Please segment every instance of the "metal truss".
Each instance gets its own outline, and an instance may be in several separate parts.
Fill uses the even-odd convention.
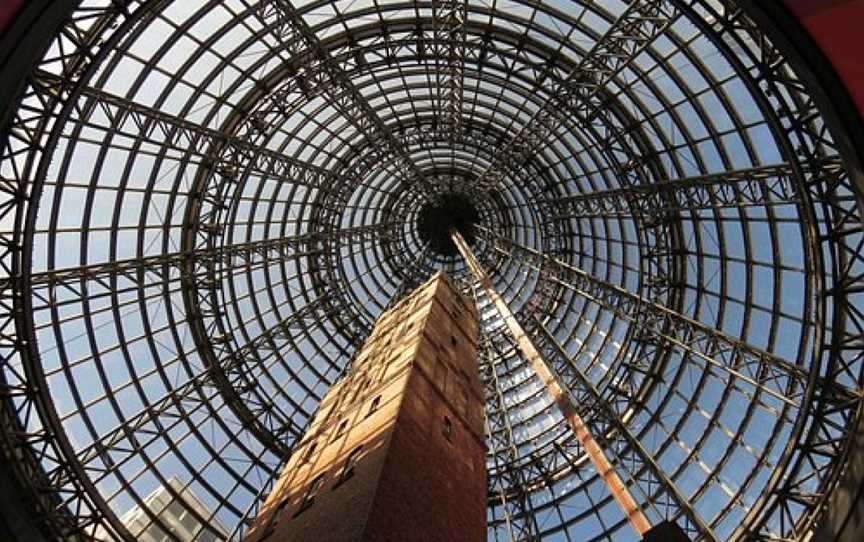
[[[109,525],[116,532],[123,530],[80,464],[68,459],[73,456],[71,444],[61,427],[35,353],[31,345],[35,344],[32,322],[28,318],[30,302],[29,283],[8,281],[0,294],[3,300],[2,327],[6,331],[0,342],[2,396],[5,404],[4,423],[3,444],[4,455],[31,491],[38,527],[58,538],[92,536],[99,526]],[[2,235],[3,254],[2,265],[6,277],[19,277],[22,268],[29,269],[29,256],[22,252],[22,229],[33,209],[25,203],[35,192],[23,179],[44,177],[45,165],[36,162],[43,150],[44,134],[57,126],[55,112],[70,108],[69,100],[78,90],[77,77],[64,81],[60,86],[47,85],[29,73],[22,100],[43,106],[17,110],[3,133],[0,167],[3,172],[2,215],[16,225],[15,231]],[[112,2],[99,7],[82,7],[70,14],[63,31],[53,38],[53,53],[41,61],[66,74],[79,76],[92,70],[130,24],[130,13],[141,6],[132,2]],[[106,32],[87,32],[86,28],[112,29]]]
[[[732,8],[716,14],[717,38],[729,37],[739,42],[757,40],[758,47],[751,51],[756,63],[748,73],[754,86],[768,90],[760,97],[777,112],[776,128],[788,138],[790,149],[801,159],[796,168],[801,189],[824,215],[826,230],[819,233],[813,252],[817,272],[824,271],[831,278],[823,287],[832,312],[823,316],[832,323],[817,343],[818,368],[811,373],[812,412],[810,425],[803,434],[805,421],[799,417],[796,429],[803,435],[791,457],[789,474],[754,509],[755,523],[741,527],[746,536],[759,540],[773,540],[802,537],[811,530],[839,475],[838,466],[825,458],[842,453],[843,441],[847,443],[862,400],[860,387],[853,384],[862,373],[862,347],[856,339],[864,328],[864,321],[855,306],[855,293],[861,286],[864,257],[859,249],[862,226],[861,205],[848,169],[836,167],[840,151],[828,126],[818,120],[819,108],[806,82],[792,72],[789,66],[779,61],[783,55],[774,40],[783,36],[774,36],[769,41],[743,10]],[[797,516],[802,505],[809,508],[802,518]],[[818,254],[823,254],[826,261],[820,261]],[[819,312],[827,311],[823,304]]]
[[[524,264],[538,269],[544,264],[553,267],[548,271],[563,286],[576,290],[579,294],[632,321],[634,325],[654,335],[655,339],[684,350],[703,362],[707,371],[716,368],[797,409],[806,408],[806,395],[810,372],[778,356],[755,347],[708,326],[644,298],[621,287],[596,278],[573,266],[527,247],[516,245],[500,237],[489,239],[501,243],[500,251],[516,256]],[[857,395],[854,389],[835,389],[839,395],[848,397]],[[480,228],[486,235],[495,233]]]
[[[504,528],[507,537],[502,539],[517,542],[528,542],[539,539],[538,527],[526,486],[526,472],[519,467],[520,456],[509,417],[508,409],[502,387],[497,375],[501,368],[497,365],[502,362],[502,347],[509,349],[509,344],[501,344],[501,335],[491,336],[485,333],[479,338],[478,351],[479,361],[486,388],[487,402],[486,421],[487,443],[492,449],[496,468],[490,475],[490,498],[493,516]],[[495,540],[499,540],[499,533],[493,522],[492,532]]]
[[[461,133],[463,114],[462,108],[464,76],[463,76],[465,53],[467,10],[467,0],[445,0],[433,3],[434,34],[433,42],[437,48],[434,54],[440,65],[438,71],[438,107],[442,112],[442,119],[455,139]]]
[[[602,108],[602,89],[672,23],[680,13],[674,3],[664,0],[631,2],[605,33],[584,56],[561,84],[553,87],[549,93],[551,97],[513,137],[499,152],[495,160],[478,180],[478,184],[494,189],[502,183],[506,176],[521,168],[541,146],[545,145],[561,124],[563,111],[585,122],[590,122]]]
[[[562,214],[557,218],[575,218],[625,216],[639,216],[649,220],[657,213],[669,213],[688,212],[707,209],[794,204],[800,202],[794,183],[794,172],[789,165],[775,165],[757,168],[706,175],[650,185],[632,185],[618,189],[562,198]],[[824,160],[824,169],[841,171],[843,167],[837,157]]]
[[[308,96],[320,91],[330,98],[331,104],[363,134],[370,139],[369,154],[381,153],[369,159],[374,164],[380,164],[389,152],[397,153],[404,165],[397,170],[403,181],[410,185],[413,176],[415,182],[425,182],[424,176],[392,134],[344,72],[334,61],[330,54],[322,45],[317,35],[288,0],[262,0],[257,9],[268,28],[286,49],[290,56],[304,56],[308,59],[293,76],[301,90]]]
[[[753,3],[707,0],[547,3],[518,0],[509,7],[457,0],[416,3],[112,0],[50,3],[51,29],[25,38],[36,60],[28,70],[4,74],[0,155],[0,449],[25,491],[37,525],[50,539],[132,539],[120,516],[135,506],[158,535],[177,540],[166,520],[143,506],[147,495],[177,476],[207,503],[208,511],[190,510],[190,517],[209,530],[221,520],[239,541],[328,386],[350,370],[352,358],[378,314],[435,271],[445,270],[467,291],[473,282],[462,260],[424,247],[416,222],[425,205],[455,193],[475,206],[479,220],[471,248],[650,522],[671,518],[688,527],[695,540],[807,540],[835,495],[860,417],[864,366],[861,348],[862,209],[860,147],[843,129],[824,86],[798,56],[790,38]],[[482,294],[481,369],[487,395],[490,540],[610,540],[633,535],[580,442]]]
[[[692,540],[718,540],[717,535],[707,526],[693,506],[681,493],[669,477],[641,444],[639,438],[633,434],[622,420],[621,413],[617,412],[601,396],[599,392],[585,375],[574,369],[575,365],[551,334],[536,317],[532,322],[526,322],[526,330],[532,332],[536,346],[545,360],[559,360],[551,362],[556,366],[567,366],[567,373],[575,373],[577,379],[567,391],[571,398],[571,405],[588,416],[590,430],[598,441],[601,449],[615,457],[619,466],[627,469],[633,482],[650,498],[651,506],[657,510],[660,516],[673,521],[680,521]]]

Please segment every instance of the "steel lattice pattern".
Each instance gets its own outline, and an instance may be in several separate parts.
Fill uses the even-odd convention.
[[[581,413],[652,522],[671,517],[687,527],[694,540],[797,539],[808,533],[835,486],[861,398],[860,288],[861,283],[859,194],[850,179],[862,171],[854,156],[845,156],[817,105],[813,83],[747,12],[720,0],[385,2],[86,0],[70,13],[33,72],[4,132],[2,155],[3,299],[4,446],[42,501],[45,529],[125,537],[120,517],[171,478],[181,479],[238,538],[326,390],[343,373],[378,313],[437,269],[446,269],[471,289],[463,261],[431,243],[417,225],[438,202],[458,200],[478,220],[472,245],[499,290],[578,402]],[[527,362],[517,352],[490,303],[476,290],[484,327],[480,363],[488,394],[489,540],[637,540]]]

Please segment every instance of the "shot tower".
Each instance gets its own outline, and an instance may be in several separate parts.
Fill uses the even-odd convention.
[[[486,506],[487,498],[483,417],[483,389],[477,368],[477,314],[473,304],[467,301],[443,274],[438,274],[380,317],[371,334],[355,359],[351,372],[327,392],[302,441],[295,450],[247,536],[246,541],[332,542],[417,540],[481,542],[486,539]]]

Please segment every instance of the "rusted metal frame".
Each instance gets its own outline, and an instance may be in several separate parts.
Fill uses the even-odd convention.
[[[739,533],[757,540],[775,540],[808,536],[840,477],[844,456],[859,415],[862,398],[860,387],[864,347],[859,340],[864,321],[854,301],[864,282],[864,260],[860,248],[860,237],[863,230],[860,193],[847,168],[860,172],[862,165],[845,155],[842,168],[829,163],[841,153],[827,123],[822,121],[817,95],[807,82],[797,76],[774,41],[788,39],[781,35],[767,36],[743,7],[727,8],[718,14],[713,6],[702,6],[715,17],[713,32],[728,42],[742,43],[753,62],[739,71],[747,76],[752,87],[760,90],[765,107],[777,112],[774,128],[788,143],[803,167],[796,164],[798,187],[818,213],[805,206],[811,224],[807,232],[810,272],[817,281],[825,280],[822,298],[817,306],[817,321],[822,321],[824,327],[817,327],[815,349],[819,367],[814,372],[807,395],[811,402],[807,419],[801,419],[784,454],[790,465],[772,477],[770,493],[757,502]],[[826,310],[826,301],[830,298],[831,313]],[[782,532],[773,532],[774,526],[779,526]]]
[[[122,36],[140,21],[140,15],[157,2],[146,4],[129,0],[72,8],[52,41],[53,53],[33,68],[17,101],[20,106],[4,128],[0,164],[13,178],[4,179],[0,204],[0,213],[16,225],[14,233],[4,235],[0,241],[3,249],[0,264],[6,275],[21,279],[4,284],[0,296],[0,321],[8,331],[0,341],[0,392],[3,397],[2,451],[25,486],[32,491],[31,502],[40,512],[34,519],[40,528],[60,538],[92,537],[99,527],[121,538],[128,536],[125,529],[74,458],[73,447],[66,436],[50,397],[37,350],[30,306],[32,298],[27,281],[32,256],[29,247],[36,209],[29,201],[37,201],[46,175],[50,155],[60,136],[60,131],[83,82]],[[66,76],[63,86],[48,88],[38,79],[38,70],[48,67]]]
[[[649,177],[646,170],[651,170],[656,178],[659,170],[651,167],[653,159],[647,159],[642,156],[654,156],[643,142],[640,146],[638,135],[633,133],[635,123],[625,121],[630,128],[620,126],[617,118],[610,113],[603,97],[598,94],[592,98],[594,103],[589,120],[580,123],[592,126],[598,140],[604,142],[603,148],[621,181],[633,184],[644,184]],[[661,300],[681,293],[674,289],[683,282],[674,263],[676,249],[672,246],[680,243],[679,227],[675,227],[675,216],[668,217],[658,210],[654,210],[649,216],[639,222],[639,233],[644,239],[643,262],[646,267],[643,275],[651,278],[645,283],[646,295]],[[552,207],[539,212],[544,218],[541,223],[548,230],[550,224],[557,224],[561,213]],[[510,172],[518,177],[521,185],[533,186],[533,177],[524,175],[522,169]],[[637,140],[636,146],[642,149],[642,155],[633,154],[633,145],[626,143],[626,139]],[[620,164],[615,151],[628,158],[625,164]],[[535,195],[533,201],[545,201],[546,197]],[[533,299],[529,302],[528,307],[537,306],[537,300]],[[544,238],[549,239],[558,237],[547,232]],[[551,250],[560,250],[555,246]],[[657,217],[667,218],[662,220]]]
[[[662,470],[651,459],[646,463],[644,451],[634,451],[628,446],[635,441],[631,439],[622,443],[613,438],[607,441],[610,450],[615,450],[615,455],[623,464],[639,466],[627,470],[634,484],[645,497],[646,501],[656,508],[656,503],[663,500],[676,499],[680,502],[684,502],[688,511],[690,525],[697,525],[691,529],[695,532],[701,532],[707,529],[704,525],[699,525],[699,518],[695,518],[689,504],[676,491],[669,480],[662,478]],[[648,494],[652,491],[650,488],[662,488],[658,494]],[[572,359],[566,358],[564,365],[569,366],[573,365]],[[618,415],[610,404],[609,407],[614,417]],[[526,325],[527,330],[529,325],[533,330],[533,321],[529,321]],[[548,359],[561,359],[556,356],[549,356]],[[520,312],[524,319],[532,319]],[[531,335],[536,337],[536,332]],[[604,432],[609,430],[604,427]],[[646,493],[645,488],[649,488]],[[556,367],[562,364],[558,363]]]
[[[495,159],[477,181],[479,185],[491,191],[497,189],[512,169],[518,169],[536,153],[539,147],[546,144],[562,122],[562,113],[588,119],[592,118],[597,109],[593,102],[602,89],[609,83],[660,35],[666,30],[679,15],[678,7],[666,0],[636,1],[632,2],[571,71],[562,83],[554,85],[550,93],[551,98],[532,116],[531,120],[500,149]]]
[[[498,311],[510,333],[527,359],[576,435],[580,440],[595,468],[618,503],[634,530],[640,535],[644,535],[652,526],[612,466],[602,449],[597,444],[591,432],[576,409],[572,400],[558,380],[510,310],[506,303],[496,292],[489,278],[458,231],[452,230],[451,235],[460,252],[479,283]]]
[[[497,375],[497,366],[502,356],[487,333],[483,332],[480,337],[478,352],[481,370],[484,374],[485,391],[487,403],[494,403],[497,408],[487,408],[486,425],[487,441],[491,445],[495,471],[489,474],[490,480],[489,504],[496,502],[501,509],[503,522],[509,534],[509,542],[533,542],[539,540],[539,530],[521,467],[514,472],[520,458],[509,417],[503,391]],[[505,458],[500,457],[500,450],[504,451]],[[495,532],[494,523],[489,527]],[[497,486],[496,490],[492,490],[492,486]]]
[[[627,470],[637,488],[651,498],[647,501],[654,507],[665,508],[665,518],[684,521],[684,527],[695,541],[705,540],[716,542],[720,540],[673,482],[608,403],[603,398],[591,381],[578,369],[575,363],[538,318],[534,317],[532,328],[539,355],[547,359],[561,358],[566,365],[574,368],[572,372],[578,375],[578,382],[569,388],[562,388],[562,393],[566,395],[568,401],[586,414],[587,422],[584,427],[584,431],[592,433],[599,442],[600,449],[610,450],[620,465],[628,465]]]
[[[465,59],[466,44],[467,0],[437,0],[432,4],[433,30],[433,42],[436,49],[438,88],[438,108],[442,113],[443,120],[453,138],[458,137],[462,129],[463,74]]]

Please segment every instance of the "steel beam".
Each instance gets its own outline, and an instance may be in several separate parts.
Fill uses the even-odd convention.
[[[83,299],[162,284],[172,279],[183,279],[182,272],[189,269],[190,263],[207,261],[218,263],[222,274],[241,269],[249,270],[275,262],[308,256],[310,251],[320,251],[325,236],[318,231],[296,235],[196,250],[157,254],[140,258],[134,258],[38,272],[32,274],[29,281],[34,299],[44,304],[34,309],[78,302]],[[335,230],[334,235],[344,242],[361,242],[375,240],[392,234],[391,228],[382,224]],[[11,288],[21,277],[7,277],[0,280],[0,288]]]
[[[418,182],[426,188],[430,187],[422,172],[416,166],[407,151],[393,135],[352,81],[334,60],[314,31],[306,22],[299,11],[287,0],[263,0],[256,10],[271,33],[293,53],[304,52],[305,63],[298,67],[295,76],[305,93],[310,95],[320,92],[328,96],[331,105],[337,110],[369,140],[367,152],[374,163],[384,163],[383,157],[391,153],[396,154],[402,163],[396,174],[408,185]]]
[[[752,206],[793,205],[802,202],[795,183],[795,172],[789,164],[779,164],[728,172],[697,176],[660,183],[623,186],[617,189],[593,192],[559,199],[561,207],[557,219],[629,216],[650,220],[659,213],[674,213],[682,211]],[[840,170],[843,166],[839,159],[835,157],[824,160],[824,167]]]
[[[494,472],[490,473],[490,502],[497,502],[502,514],[502,519],[509,536],[509,542],[533,542],[539,540],[539,530],[528,492],[528,486],[524,471],[519,465],[519,454],[512,425],[510,421],[504,391],[498,377],[498,365],[503,356],[487,333],[481,331],[478,352],[480,367],[483,372],[487,404],[495,405],[486,409],[486,440],[490,444],[495,468]]]
[[[247,164],[250,172],[285,182],[323,189],[334,182],[333,173],[327,169],[295,159],[285,154],[251,143],[247,134],[246,138],[210,128],[96,88],[86,86],[81,89],[81,98],[76,102],[69,120],[98,129],[113,130],[122,134],[125,129],[139,140],[199,156],[203,168],[211,168],[223,175],[236,176],[242,173],[234,165],[241,161]],[[49,92],[59,92],[65,82],[61,76],[40,69],[35,76]],[[265,129],[259,120],[251,119],[247,126],[249,131]],[[93,119],[101,120],[108,125],[96,123]]]
[[[252,410],[246,396],[250,390],[244,381],[237,381],[248,372],[247,362],[252,353],[277,349],[282,346],[277,342],[287,340],[298,326],[313,326],[319,323],[316,314],[324,303],[319,299],[311,301],[247,343],[238,351],[227,356],[162,397],[153,401],[139,413],[128,418],[126,422],[80,450],[76,454],[83,465],[90,471],[99,469],[92,463],[101,458],[106,464],[123,462],[123,453],[131,454],[137,449],[142,448],[179,422],[187,419],[193,411],[208,403],[204,390],[209,388],[219,392],[228,407],[235,411],[231,401],[240,401],[244,408],[260,419],[255,424],[262,424],[285,444],[276,457],[286,457],[290,452],[293,440],[303,436],[303,430],[291,420],[271,424],[266,421],[279,422],[274,416],[271,405],[262,404],[260,410]],[[224,338],[215,337],[214,342],[222,343]]]
[[[544,265],[554,267],[558,282],[651,333],[667,344],[680,348],[710,366],[724,371],[794,408],[805,407],[805,394],[810,376],[809,370],[763,350],[659,304],[646,299],[637,294],[593,276],[561,260],[511,241],[479,225],[477,230],[500,251],[519,258],[523,263],[537,269]],[[853,397],[857,392],[848,388],[844,393]]]
[[[779,139],[785,142],[784,155],[795,160],[798,186],[807,203],[804,216],[808,227],[808,269],[823,296],[817,304],[817,327],[814,363],[820,377],[813,379],[807,415],[801,417],[790,437],[792,444],[783,452],[789,466],[772,477],[769,490],[754,503],[751,512],[733,536],[743,536],[762,541],[810,537],[836,486],[845,465],[836,458],[844,456],[861,415],[862,395],[859,383],[864,367],[864,345],[860,340],[864,319],[858,301],[864,286],[864,253],[861,249],[861,237],[864,230],[860,184],[862,165],[842,140],[838,139],[821,112],[831,106],[819,85],[802,78],[784,57],[797,46],[778,32],[770,34],[748,15],[760,9],[741,5],[706,9],[713,23],[702,27],[721,48],[740,48],[748,58],[727,54],[733,67],[752,90],[761,110],[771,112],[768,122]],[[845,168],[831,167],[826,161],[841,155],[842,150]]]
[[[73,447],[56,411],[37,352],[28,280],[32,256],[29,251],[39,192],[39,180],[46,177],[50,155],[59,138],[63,123],[57,120],[67,116],[80,85],[77,75],[86,79],[126,33],[136,26],[149,7],[136,0],[81,6],[69,1],[58,8],[67,10],[51,29],[51,54],[41,58],[31,72],[23,77],[0,141],[0,167],[4,177],[0,189],[0,212],[9,230],[0,237],[0,267],[4,276],[23,277],[20,281],[6,284],[0,293],[0,392],[3,430],[0,437],[3,459],[9,462],[30,494],[25,496],[34,506],[35,520],[44,531],[52,533],[59,539],[91,538],[101,527],[120,539],[128,534],[114,512],[74,458]],[[59,88],[46,86],[35,74],[49,68],[68,77]]]
[[[451,237],[477,281],[495,306],[508,330],[531,365],[573,431],[582,444],[590,460],[624,513],[634,530],[641,536],[651,528],[651,524],[622,481],[582,418],[578,413],[569,395],[562,386],[513,314],[504,300],[495,290],[490,279],[459,232],[452,229]]]
[[[602,102],[602,92],[614,79],[623,70],[661,34],[669,27],[681,13],[674,3],[666,0],[636,0],[631,2],[605,33],[583,57],[561,84],[553,85],[549,92],[551,97],[509,141],[501,147],[492,162],[477,181],[478,185],[490,191],[500,189],[505,178],[522,167],[543,145],[547,145],[568,114],[576,115],[582,122],[590,122],[605,106]]]
[[[462,109],[466,42],[467,0],[437,0],[432,7],[434,42],[437,50],[435,55],[438,65],[438,108],[441,113],[442,119],[449,130],[451,139],[459,136],[462,128]]]

